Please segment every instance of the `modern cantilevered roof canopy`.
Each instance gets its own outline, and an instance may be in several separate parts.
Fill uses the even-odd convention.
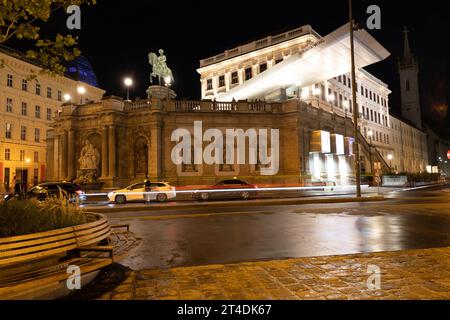
[[[322,38],[301,52],[291,56],[251,79],[233,88],[227,92],[217,95],[216,100],[223,101],[241,100],[259,98],[276,90],[281,88],[285,88],[296,85],[301,87],[321,82],[349,72],[351,71],[350,42],[350,37],[349,24],[347,24]],[[362,29],[354,32],[355,46],[355,60],[356,68],[359,69],[386,59],[391,54],[365,30]]]

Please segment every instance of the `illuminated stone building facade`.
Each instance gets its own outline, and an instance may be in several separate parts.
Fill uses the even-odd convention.
[[[46,173],[47,169],[46,154],[46,136],[50,124],[61,107],[65,95],[69,95],[78,102],[83,98],[83,102],[90,101],[97,101],[103,96],[104,91],[80,81],[76,81],[68,77],[53,77],[39,73],[40,69],[36,64],[23,58],[21,54],[5,47],[0,47],[0,59],[2,63],[0,70],[0,192],[4,192],[12,188],[15,179],[21,179],[25,185],[29,187],[47,179]],[[81,98],[77,93],[77,86],[84,86],[87,91]],[[32,73],[38,76],[30,81],[29,77]]]

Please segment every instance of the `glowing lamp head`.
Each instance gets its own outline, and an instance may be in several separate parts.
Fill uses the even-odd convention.
[[[328,99],[331,103],[332,102],[335,100],[335,96],[332,94],[331,93],[328,97]]]
[[[132,85],[133,83],[132,79],[130,78],[125,78],[124,80],[124,84],[128,87]]]
[[[26,158],[25,161],[27,164],[31,162],[30,158]]]
[[[164,78],[164,81],[166,85],[170,85],[171,83],[171,77],[168,76]]]
[[[387,156],[388,160],[392,160],[393,159],[393,155],[391,154],[390,154]]]
[[[81,86],[80,85],[77,89],[77,92],[80,94],[84,94],[86,91],[85,87]]]
[[[371,130],[368,131],[368,136],[371,137],[373,136],[373,131]]]
[[[70,94],[64,94],[64,100],[67,102],[71,100],[71,98]]]
[[[349,107],[349,102],[348,101],[344,101],[343,104],[344,109],[347,110]]]
[[[321,89],[319,88],[315,88],[314,90],[314,94],[315,96],[319,96],[321,93]]]

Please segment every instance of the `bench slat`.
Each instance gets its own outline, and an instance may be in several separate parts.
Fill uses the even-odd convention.
[[[66,246],[60,247],[55,248],[55,249],[43,251],[25,255],[13,257],[2,259],[0,259],[0,265],[4,265],[8,264],[21,262],[29,260],[33,260],[38,258],[42,258],[42,257],[54,255],[58,253],[69,251],[76,248],[77,247],[76,243],[74,243]]]
[[[18,256],[27,254],[31,254],[37,252],[44,252],[54,248],[63,247],[67,245],[74,244],[76,244],[76,240],[73,238],[66,240],[53,242],[41,245],[34,246],[0,252],[0,259],[5,258],[3,257]]]
[[[0,252],[6,250],[10,250],[16,248],[23,248],[32,246],[40,244],[48,243],[67,239],[74,238],[74,236],[73,232],[69,232],[71,233],[67,233],[59,235],[32,240],[16,242],[5,244],[0,244]]]
[[[85,230],[80,231],[76,231],[75,229],[74,233],[76,237],[79,237],[93,233],[106,227],[109,225],[106,220],[105,222],[95,227],[90,228]]]
[[[73,232],[73,227],[66,227],[68,228],[59,229],[43,232],[17,236],[12,237],[0,238],[0,244],[9,243],[20,241],[31,240],[40,238],[69,233]]]
[[[85,236],[86,237],[81,240],[78,240],[78,245],[81,246],[85,246],[98,243],[99,242],[109,237],[110,235],[110,230],[108,227],[107,229],[101,232],[93,235]]]
[[[109,221],[105,218],[102,218],[93,222],[88,223],[73,227],[74,231],[80,231],[85,229],[89,229],[90,228],[95,227],[106,222],[107,224],[108,222]]]

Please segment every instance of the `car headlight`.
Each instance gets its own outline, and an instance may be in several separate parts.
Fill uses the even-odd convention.
[[[114,195],[114,192],[109,192],[107,196],[110,198],[111,197]]]

